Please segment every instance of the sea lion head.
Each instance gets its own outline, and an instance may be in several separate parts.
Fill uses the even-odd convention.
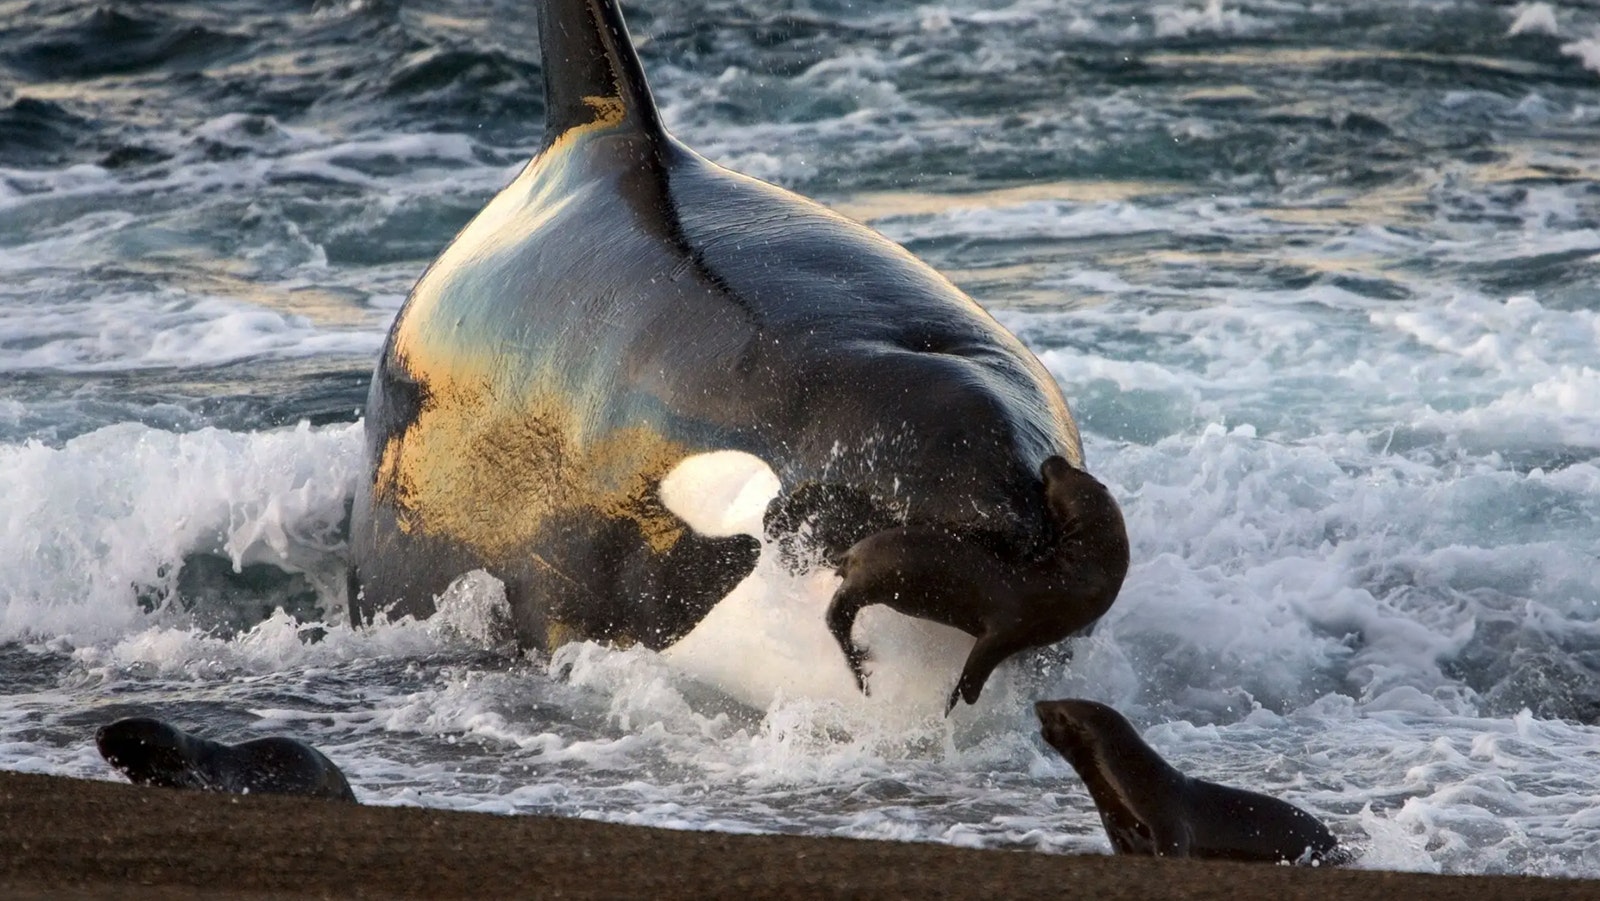
[[[96,745],[103,758],[135,784],[194,789],[207,788],[206,781],[196,766],[197,757],[194,739],[176,728],[152,718],[135,717],[121,719],[100,728],[96,733]]]
[[[1125,722],[1120,715],[1105,705],[1085,699],[1042,700],[1035,704],[1035,711],[1041,725],[1041,736],[1077,769],[1097,755],[1107,728]]]
[[[1073,466],[1062,456],[1054,455],[1041,462],[1040,471],[1047,510],[1060,538],[1079,537],[1087,526],[1096,525],[1111,526],[1110,518],[1114,513],[1118,521],[1115,525],[1121,526],[1119,509],[1106,487],[1086,471]]]

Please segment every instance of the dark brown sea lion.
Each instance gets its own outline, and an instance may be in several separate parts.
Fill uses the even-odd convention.
[[[947,712],[960,698],[974,704],[992,669],[1014,653],[1049,643],[1082,627],[1084,616],[1099,617],[1114,601],[1126,572],[1129,549],[1121,513],[1102,483],[1058,457],[1050,457],[1040,466],[1050,521],[1059,530],[1041,557],[1006,559],[1006,547],[986,547],[970,537],[935,526],[892,527],[866,538],[847,551],[839,569],[843,581],[827,613],[829,627],[845,651],[862,690],[868,690],[862,666],[866,653],[851,637],[855,616],[862,607],[875,603],[962,629],[978,638],[947,701]]]
[[[1020,342],[949,281],[881,235],[787,191],[714,165],[679,142],[663,126],[615,0],[544,0],[538,7],[547,119],[544,146],[524,171],[465,228],[422,276],[397,317],[377,366],[365,415],[368,467],[352,517],[352,613],[359,622],[378,612],[425,615],[454,576],[481,568],[503,581],[521,643],[547,649],[578,637],[669,647],[687,635],[754,568],[759,544],[751,534],[700,534],[663,503],[659,484],[685,460],[718,451],[740,451],[764,460],[782,486],[765,515],[765,532],[797,560],[836,565],[847,556],[854,577],[829,622],[862,688],[864,653],[850,635],[856,611],[872,603],[967,630],[980,641],[963,666],[955,695],[973,701],[996,664],[1019,649],[1053,644],[1091,625],[1114,599],[1129,560],[1116,503],[1085,474],[1078,432],[1055,380]]]
[[[159,720],[139,717],[120,719],[97,730],[96,745],[103,758],[135,784],[241,794],[275,794],[307,796],[352,802],[356,799],[343,773],[331,760],[311,746],[289,737],[273,736],[229,745],[192,735]]]
[[[1125,854],[1317,865],[1344,864],[1353,858],[1320,821],[1299,808],[1269,796],[1187,777],[1159,756],[1124,717],[1106,705],[1085,699],[1039,701],[1035,706],[1044,739],[1072,765],[1088,787],[1115,852]]]

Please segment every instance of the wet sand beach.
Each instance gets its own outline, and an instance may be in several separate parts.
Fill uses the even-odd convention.
[[[1592,899],[1600,896],[1600,881],[1500,876],[1442,876],[1347,869],[1309,869],[1209,862],[967,849],[932,844],[670,830],[580,820],[351,805],[289,798],[227,796],[138,787],[112,782],[0,772],[0,898],[476,898],[1049,898],[1265,901],[1364,899]]]

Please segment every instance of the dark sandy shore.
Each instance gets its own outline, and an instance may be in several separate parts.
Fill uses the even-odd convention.
[[[1600,899],[1600,881],[1505,877],[1445,877],[1410,874],[961,849],[925,844],[674,831],[573,820],[358,806],[285,798],[208,795],[103,782],[0,772],[0,898],[318,898],[613,897],[644,898],[936,898],[1225,899],[1231,901],[1370,899]]]

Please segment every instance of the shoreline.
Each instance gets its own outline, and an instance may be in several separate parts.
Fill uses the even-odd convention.
[[[1600,896],[1600,880],[1521,876],[1448,876],[1382,871],[957,848],[945,845],[839,838],[684,831],[583,820],[360,805],[284,797],[224,795],[140,787],[114,782],[0,771],[0,895],[9,898],[374,898],[565,897],[961,898],[1060,897],[1237,901],[1367,899],[1591,899]]]

